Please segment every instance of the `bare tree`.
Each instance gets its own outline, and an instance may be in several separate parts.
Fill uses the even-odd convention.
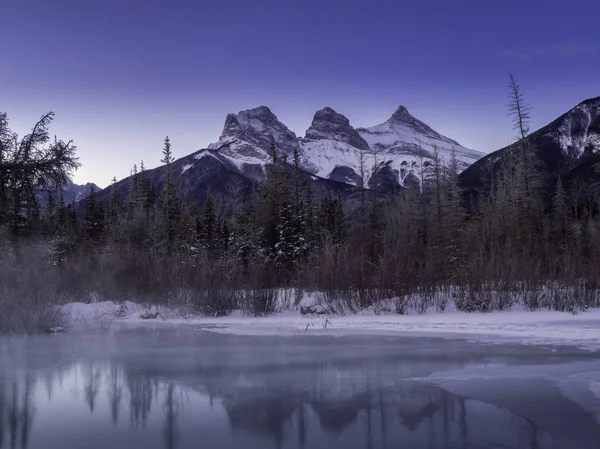
[[[80,165],[75,155],[76,148],[71,141],[65,142],[54,137],[54,142],[50,143],[49,126],[54,117],[54,112],[48,112],[36,123],[31,132],[20,140],[16,134],[10,130],[6,113],[0,113],[0,225],[12,222],[14,232],[18,231],[18,225],[23,210],[34,211],[37,215],[38,207],[37,197],[40,193],[51,194],[64,186],[69,180],[72,174]]]
[[[509,108],[509,115],[511,115],[513,119],[513,129],[516,129],[519,133],[519,139],[525,138],[529,132],[530,112],[532,107],[524,101],[524,98],[520,87],[519,80],[511,73],[509,73],[509,82],[507,86],[510,91],[508,96],[509,100],[507,105]]]

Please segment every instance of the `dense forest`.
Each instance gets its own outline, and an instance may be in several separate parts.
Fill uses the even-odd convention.
[[[359,200],[347,205],[341,196],[314,197],[308,175],[301,169],[297,152],[291,161],[281,157],[274,142],[271,146],[271,163],[265,166],[265,179],[247,201],[235,185],[229,186],[227,195],[208,195],[200,201],[184,201],[178,193],[178,179],[172,169],[174,157],[167,137],[162,151],[163,179],[160,192],[149,182],[143,165],[134,168],[127,198],[118,197],[115,185],[108,201],[100,203],[92,186],[84,204],[66,204],[59,191],[78,167],[74,143],[50,138],[51,113],[43,117],[21,140],[10,130],[7,114],[0,114],[0,270],[0,329],[38,327],[42,318],[21,312],[71,300],[128,299],[189,307],[196,312],[214,315],[240,308],[257,316],[275,311],[277,289],[294,288],[296,292],[319,291],[332,312],[356,311],[386,303],[385,311],[396,313],[434,309],[442,312],[451,301],[463,311],[487,311],[507,309],[518,303],[531,311],[542,308],[573,311],[599,305],[600,219],[596,213],[600,204],[600,189],[596,185],[585,198],[564,188],[560,177],[549,193],[535,151],[525,143],[501,161],[499,170],[490,171],[487,188],[478,193],[476,201],[463,191],[455,162],[443,166],[435,154],[433,164],[421,167],[419,186],[385,196],[360,184],[357,188]],[[523,138],[526,132],[523,117],[517,116],[516,127]]]

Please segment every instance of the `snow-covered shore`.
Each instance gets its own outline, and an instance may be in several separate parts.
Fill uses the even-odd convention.
[[[406,315],[390,314],[377,314],[371,311],[350,315],[302,315],[299,310],[288,310],[264,317],[250,317],[238,312],[222,317],[203,317],[183,313],[177,310],[154,306],[150,307],[128,301],[121,303],[106,301],[87,304],[71,303],[62,307],[67,319],[69,330],[103,329],[119,326],[146,326],[151,325],[194,326],[213,332],[243,335],[268,335],[281,336],[304,335],[330,335],[337,336],[361,334],[366,335],[432,336],[496,342],[519,342],[524,344],[569,345],[592,350],[600,350],[600,308],[577,314],[548,311],[531,312],[515,309],[501,312],[483,313],[466,313],[457,311],[451,307],[444,313],[410,314]]]

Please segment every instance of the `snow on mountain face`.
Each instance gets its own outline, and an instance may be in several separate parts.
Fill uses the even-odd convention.
[[[305,139],[318,140],[334,140],[366,151],[370,150],[368,144],[350,124],[349,120],[343,115],[338,113],[328,106],[315,114],[311,126],[306,132]]]
[[[351,127],[347,118],[329,108],[318,111],[305,137],[300,142],[307,167],[320,176],[356,185],[360,181],[361,165],[364,176],[365,185],[369,185],[372,171],[384,166],[396,176],[398,184],[403,185],[410,174],[419,181],[422,173],[433,160],[434,149],[437,148],[441,162],[446,165],[450,163],[453,149],[456,153],[459,172],[484,155],[483,154],[463,147],[455,141],[439,134],[424,123],[410,115],[405,107],[400,106],[388,121],[374,127],[355,129]],[[343,176],[339,173],[343,167]]]
[[[92,185],[96,191],[102,190],[98,186],[93,183],[87,183],[84,185],[78,185],[71,182],[63,188],[63,198],[66,204],[75,201],[75,202],[79,201],[87,196],[90,192]]]
[[[437,149],[440,160],[445,166],[450,164],[453,150],[456,155],[458,170],[461,171],[484,155],[483,153],[463,147],[457,142],[436,132],[427,125],[411,115],[404,106],[400,106],[389,120],[379,125],[368,128],[361,128],[357,130],[368,143],[373,153],[372,160],[380,162],[390,162],[391,168],[398,171],[401,185],[410,174],[420,179],[421,173],[433,159],[435,150]]]
[[[408,113],[405,107],[400,106],[388,121],[370,128],[354,129],[346,117],[328,107],[317,112],[304,138],[298,138],[265,106],[256,108],[228,115],[219,141],[208,146],[208,150],[226,158],[242,173],[256,175],[257,170],[270,161],[269,148],[273,139],[279,153],[291,157],[295,148],[299,148],[302,169],[318,176],[354,185],[359,185],[362,167],[365,185],[369,185],[370,175],[374,169],[385,165],[397,178],[398,184],[403,185],[410,174],[418,178],[433,158],[434,147],[438,149],[441,161],[446,164],[450,163],[452,149],[456,151],[460,171],[483,155],[479,152],[462,147],[453,140],[441,135]],[[207,153],[202,151],[196,156],[197,160]]]
[[[351,125],[346,117],[330,108],[326,107],[315,114],[311,125],[304,138],[299,141],[301,149],[302,165],[308,171],[321,177],[356,185],[360,182],[360,154],[366,155],[370,150],[368,144]]]
[[[589,153],[595,153],[600,151],[600,99],[596,99],[588,102],[583,102],[566,114],[558,128],[558,132],[553,137],[557,139],[560,146],[565,155],[574,159],[578,159]]]
[[[269,148],[274,139],[278,152],[291,156],[294,150],[298,146],[296,135],[280,122],[267,106],[260,107],[243,111],[237,114],[229,114],[226,119],[223,131],[219,140],[215,143],[209,145],[207,149],[215,151],[231,160],[237,168],[243,172],[255,170],[255,166],[262,166],[270,161]],[[203,157],[202,152],[197,157]]]

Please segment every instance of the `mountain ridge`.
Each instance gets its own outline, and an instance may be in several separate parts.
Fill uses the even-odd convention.
[[[500,169],[500,164],[503,158],[516,152],[522,145],[527,145],[535,150],[536,155],[542,164],[541,168],[547,192],[553,192],[554,184],[559,176],[566,179],[572,187],[580,180],[589,179],[584,183],[588,185],[590,179],[594,179],[599,175],[595,172],[600,154],[600,96],[584,100],[546,125],[521,139],[489,154],[477,161],[460,174],[459,178],[464,188],[472,195],[476,197],[479,191],[484,190],[490,172],[493,173]]]
[[[381,124],[368,128],[354,128],[347,117],[328,106],[318,110],[304,136],[296,136],[266,105],[227,115],[223,129],[218,141],[207,146],[206,150],[214,151],[225,157],[244,175],[259,181],[261,169],[270,161],[269,147],[273,141],[281,155],[291,159],[295,149],[299,151],[301,167],[313,175],[358,186],[363,175],[364,185],[369,185],[371,174],[380,164],[386,164],[396,178],[395,182],[402,187],[409,176],[419,179],[426,164],[433,161],[435,149],[439,152],[440,162],[450,164],[452,150],[456,152],[459,169],[464,169],[484,154],[464,147],[456,141],[440,134],[420,120],[412,116],[404,106],[399,106],[389,119]]]

